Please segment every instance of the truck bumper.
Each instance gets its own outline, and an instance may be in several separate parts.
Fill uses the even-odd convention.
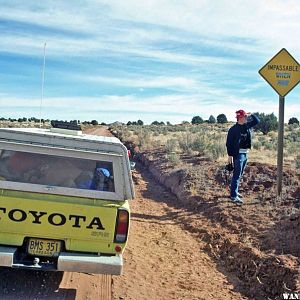
[[[123,267],[123,260],[122,255],[114,256],[101,256],[89,254],[83,254],[68,252],[61,252],[57,260],[57,264],[35,264],[32,262],[22,262],[17,260],[16,257],[17,248],[13,247],[6,247],[0,246],[0,266],[29,269],[44,270],[62,271],[91,273],[100,274],[121,275]]]

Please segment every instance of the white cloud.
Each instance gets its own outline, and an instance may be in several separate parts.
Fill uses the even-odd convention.
[[[300,44],[295,42],[295,35],[300,29],[299,17],[300,11],[299,3],[295,0],[283,1],[274,0],[264,1],[256,0],[245,2],[241,0],[235,1],[220,0],[216,1],[163,1],[159,0],[145,1],[130,0],[126,1],[110,1],[87,1],[81,5],[76,5],[72,2],[62,2],[44,1],[38,5],[35,1],[17,1],[18,5],[12,5],[1,6],[0,17],[10,20],[25,22],[41,26],[90,34],[98,41],[105,43],[113,41],[126,44],[132,48],[136,44],[136,51],[144,42],[159,40],[189,40],[191,36],[197,34],[201,42],[206,43],[203,37],[207,37],[207,44],[213,43],[217,46],[246,50],[250,48],[254,51],[260,50],[266,52],[271,52],[285,46],[293,51],[300,51]],[[232,37],[253,39],[254,43],[249,42],[246,48],[240,41],[225,40]],[[95,48],[90,38],[85,46],[86,50]],[[184,37],[184,33],[176,32],[176,30],[190,33]],[[150,29],[151,24],[157,26]],[[273,48],[265,49],[266,45]],[[149,24],[144,29],[143,24]],[[107,34],[106,29],[113,35]],[[133,21],[141,23],[135,25]],[[128,23],[118,24],[124,21]],[[65,48],[63,44],[61,49]]]
[[[152,118],[158,116],[176,122],[198,114],[206,118],[211,114],[225,113],[230,119],[234,119],[234,110],[241,108],[252,111],[277,112],[277,96],[268,99],[257,96],[249,97],[250,92],[253,94],[265,84],[266,89],[270,88],[262,81],[257,82],[258,74],[253,71],[272,57],[280,48],[285,47],[296,57],[300,50],[300,43],[296,42],[296,35],[300,28],[300,7],[297,0],[281,1],[277,0],[229,1],[188,0],[184,1],[159,0],[143,1],[132,0],[122,1],[118,0],[84,1],[77,5],[72,1],[9,1],[1,6],[0,18],[29,24],[27,30],[9,30],[0,32],[2,52],[41,57],[43,52],[43,44],[47,42],[47,59],[62,62],[68,57],[76,61],[94,59],[101,61],[112,62],[117,59],[124,59],[124,66],[104,76],[93,75],[100,74],[88,65],[85,70],[77,69],[75,75],[71,75],[72,70],[58,69],[54,72],[60,76],[89,83],[102,84],[112,87],[127,87],[142,92],[139,96],[117,96],[118,92],[113,96],[90,97],[87,88],[85,97],[59,97],[45,98],[45,112],[52,119],[58,114],[79,118],[84,115],[86,119],[108,118],[111,122],[115,116],[120,116],[124,122],[130,118]],[[0,111],[9,113],[6,107],[33,107],[38,113],[40,100],[28,97],[21,98],[16,95],[0,96]],[[300,105],[294,102],[287,102],[286,118],[300,115]],[[162,95],[150,96],[144,92],[152,88],[172,89],[174,95]],[[160,63],[162,67],[147,71],[146,61]],[[134,70],[128,71],[129,59],[134,60],[137,66]],[[243,80],[243,85],[236,87]]]
[[[247,37],[261,40],[276,47],[281,42],[280,46],[291,46],[296,49],[300,47],[294,43],[295,31],[300,25],[298,21],[300,10],[298,1],[294,0],[286,1],[278,1],[274,0],[266,1],[255,0],[246,2],[241,0],[235,1],[227,1],[223,0],[213,1],[197,1],[189,0],[180,2],[155,0],[144,2],[134,0],[122,1],[105,1],[105,3],[111,7],[111,15],[117,18],[123,19],[132,20],[176,28],[208,36],[218,35],[224,37]]]
[[[29,1],[10,1],[5,5],[1,5],[0,18],[17,22],[22,22],[50,28],[54,28],[66,30],[86,31],[93,29],[93,27],[87,12],[84,13],[85,9],[81,6],[74,5],[70,2],[45,0],[39,4],[37,1],[27,0]]]
[[[42,56],[41,55],[45,41],[47,45],[46,49],[47,57],[61,59],[66,55],[71,57],[78,56],[86,57],[90,56],[99,57],[120,57],[125,58],[129,56],[152,59],[163,62],[167,62],[197,66],[210,65],[210,67],[221,65],[242,65],[245,63],[241,60],[205,55],[197,55],[178,53],[164,50],[152,49],[145,47],[141,49],[138,47],[131,47],[129,46],[121,48],[116,43],[106,42],[104,43],[99,39],[92,38],[83,40],[65,37],[51,36],[43,37],[45,36],[2,36],[0,35],[3,45],[1,50],[7,52],[33,56],[32,55]]]
[[[184,90],[199,89],[199,84],[196,79],[190,78],[173,76],[173,77],[162,76],[154,77],[143,77],[139,76],[132,78],[125,78],[121,77],[117,78],[115,77],[93,76],[81,76],[76,79],[80,80],[105,84],[116,86],[133,87],[145,89],[146,88],[170,88],[178,90]],[[77,76],[73,76],[74,80]]]
[[[200,99],[198,95],[181,96],[171,95],[162,96],[148,97],[143,99],[135,96],[114,96],[92,97],[60,97],[44,98],[42,106],[42,118],[59,119],[71,119],[90,120],[95,119],[101,122],[107,122],[120,121],[124,122],[141,119],[145,122],[150,123],[155,120],[169,121],[173,123],[180,123],[184,120],[191,121],[192,117],[198,114],[206,120],[212,113],[215,117],[219,114],[224,113],[230,121],[235,121],[235,111],[239,109],[244,109],[251,112],[257,112],[274,113],[278,116],[278,102],[267,99],[263,99],[227,97],[214,103],[205,100],[205,98]],[[0,95],[0,111],[2,116],[13,117],[33,116],[38,117],[40,109],[40,99],[36,98],[11,98],[4,95]],[[300,120],[300,105],[286,102],[286,106],[285,121],[292,117],[296,117]],[[27,115],[18,111],[12,116],[12,108],[24,107],[28,107]]]

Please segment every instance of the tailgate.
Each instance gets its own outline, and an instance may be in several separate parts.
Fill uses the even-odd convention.
[[[2,194],[0,198],[0,244],[19,246],[23,244],[24,239],[29,237],[47,239],[60,240],[64,241],[65,251],[72,251],[114,253],[114,236],[116,223],[116,219],[118,208],[122,207],[127,202],[115,202],[87,199],[79,199],[81,203],[73,203],[77,200],[72,196],[72,203],[69,197],[58,196],[44,200],[45,195],[40,195],[40,199],[31,199],[26,196],[24,198],[5,195]]]

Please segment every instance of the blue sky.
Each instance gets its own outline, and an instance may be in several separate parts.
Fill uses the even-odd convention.
[[[179,123],[185,120],[190,121],[196,114],[207,120],[210,115],[225,113],[229,120],[234,120],[234,112],[239,109],[278,114],[278,95],[258,73],[259,69],[281,49],[285,48],[300,62],[300,44],[298,40],[300,29],[300,6],[298,1],[287,0],[283,1],[259,0],[244,1],[206,0],[157,0],[141,1],[135,0],[117,1],[113,0],[65,1],[0,0],[0,117],[32,117],[68,120],[96,120],[100,122],[133,121],[140,119],[147,123],[157,120],[166,122]],[[298,86],[286,96],[285,121],[292,117],[300,118],[300,87]],[[44,43],[46,43],[46,59],[44,95],[40,114],[42,72]]]

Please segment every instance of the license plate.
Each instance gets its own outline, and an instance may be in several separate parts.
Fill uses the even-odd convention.
[[[48,256],[53,257],[57,257],[59,254],[61,250],[61,241],[60,241],[41,239],[30,238],[28,241],[27,249],[27,253],[31,255]]]

